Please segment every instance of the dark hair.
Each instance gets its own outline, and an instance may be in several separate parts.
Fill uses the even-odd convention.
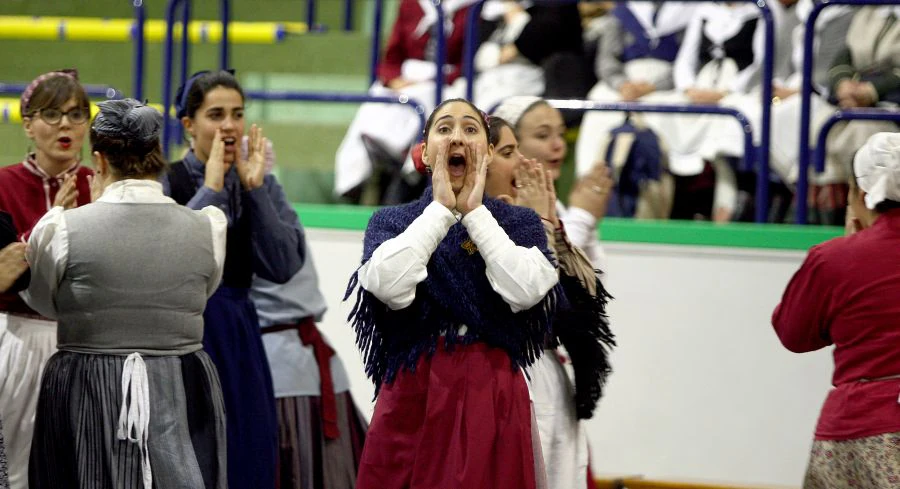
[[[489,142],[489,125],[487,121],[487,116],[471,102],[465,99],[459,98],[455,98],[453,99],[449,99],[438,105],[428,118],[424,131],[424,141],[427,143],[429,133],[433,125],[436,114],[445,106],[451,103],[462,102],[469,106],[474,112],[480,116],[479,120],[483,129],[484,129],[486,137]]]
[[[219,70],[221,71],[202,71],[194,74],[186,81],[185,85],[181,86],[176,93],[175,101],[176,117],[180,118],[185,117],[194,118],[197,111],[203,104],[206,94],[217,87],[222,87],[236,90],[244,101],[244,92],[231,71]]]
[[[103,154],[109,162],[113,172],[119,178],[136,178],[157,177],[167,166],[160,147],[160,134],[163,122],[161,114],[156,110],[133,99],[105,101],[99,104],[100,111],[90,129],[90,138],[92,150]]]
[[[28,101],[27,106],[22,108],[22,117],[31,117],[42,109],[60,109],[69,99],[75,98],[78,107],[90,111],[90,101],[84,89],[79,82],[71,77],[60,74],[46,79],[38,84],[34,89]]]
[[[499,144],[501,137],[503,127],[509,128],[514,135],[516,134],[515,128],[506,120],[492,115],[489,120],[489,132],[490,136],[489,139],[490,143],[496,147]]]

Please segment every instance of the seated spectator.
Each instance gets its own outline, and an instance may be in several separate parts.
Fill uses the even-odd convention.
[[[475,67],[478,73],[473,94],[475,104],[485,110],[490,110],[505,98],[517,95],[583,97],[590,85],[586,79],[587,73],[584,66],[581,18],[576,4],[571,2],[551,4],[519,0],[488,0],[484,5],[480,31],[483,40],[475,57]]]
[[[683,32],[696,9],[696,4],[680,2],[662,3],[632,1],[617,4],[606,18],[598,21],[603,23],[603,29],[598,40],[595,71],[599,81],[588,94],[588,99],[605,103],[638,101],[645,95],[658,90],[669,90],[673,89],[672,64],[676,57]],[[603,111],[593,111],[584,116],[576,146],[576,171],[579,176],[588,172],[600,155],[601,149],[611,130],[624,122],[626,114],[621,112]]]
[[[895,107],[900,100],[900,75],[896,72],[900,66],[900,7],[872,7],[861,8],[853,14],[846,29],[842,25],[852,11],[832,7],[824,10],[816,29],[822,34],[817,42],[818,52],[817,59],[829,70],[824,75],[820,70],[814,78],[816,85],[825,85],[822,96],[814,94],[811,105],[811,146],[818,139],[818,130],[839,107],[845,109],[882,106]],[[897,131],[897,124],[881,121],[853,121],[838,123],[830,133],[827,140],[825,172],[820,174],[810,169],[810,222],[838,225],[843,224],[846,205],[847,184],[853,155],[873,133]],[[773,168],[790,183],[796,182],[798,169],[800,97],[792,96],[793,92],[783,90],[775,95],[785,98],[773,111],[773,126],[771,150]],[[834,49],[832,42],[835,36],[842,40],[830,64],[823,64],[829,49]],[[790,87],[799,90],[799,81],[795,81]]]
[[[421,132],[419,118],[409,107],[397,104],[366,103],[361,106],[337,151],[335,165],[335,194],[358,203],[363,197],[366,182],[376,175],[381,185],[376,196],[366,199],[368,203],[394,204],[418,197],[424,183],[416,173],[407,153]],[[378,79],[369,90],[370,95],[405,95],[423,104],[426,109],[426,118],[434,108],[437,71],[435,61],[437,12],[431,0],[400,0],[398,15],[383,58],[378,67]],[[445,14],[446,64],[442,69],[448,86],[443,91],[445,98],[456,98],[462,96],[465,84],[460,80],[465,24],[468,8],[476,0],[444,0],[441,5]]]

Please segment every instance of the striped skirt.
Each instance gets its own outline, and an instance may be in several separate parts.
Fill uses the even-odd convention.
[[[353,489],[366,435],[366,421],[355,407],[349,392],[336,394],[339,435],[337,439],[325,439],[322,428],[321,399],[317,396],[302,396],[281,398],[276,400],[279,429],[279,489]]]
[[[62,351],[53,356],[48,363],[42,380],[29,468],[30,489],[70,488],[87,489],[146,489],[142,480],[142,451],[137,443],[119,438],[117,427],[123,402],[122,379],[126,356],[78,353]],[[149,423],[146,450],[153,479],[153,486],[158,488],[227,489],[225,413],[220,384],[215,368],[206,353],[199,351],[182,356],[144,357],[149,387]]]

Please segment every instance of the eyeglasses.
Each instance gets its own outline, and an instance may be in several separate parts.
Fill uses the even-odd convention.
[[[74,108],[66,112],[63,112],[58,109],[49,108],[47,109],[43,109],[38,112],[39,117],[46,123],[50,125],[56,125],[60,123],[63,116],[67,117],[70,123],[78,125],[86,123],[90,118],[90,111],[83,108]]]

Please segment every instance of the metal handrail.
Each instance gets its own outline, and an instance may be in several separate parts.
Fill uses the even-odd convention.
[[[900,111],[874,108],[866,108],[864,109],[852,109],[838,110],[828,118],[821,128],[818,135],[816,147],[813,150],[813,161],[817,172],[824,172],[825,168],[825,162],[827,141],[827,137],[835,124],[842,121],[858,120],[881,121],[891,121],[900,124]],[[798,199],[801,197],[798,190]],[[802,195],[805,199],[806,194]]]
[[[764,51],[761,98],[761,119],[760,146],[756,148],[757,154],[756,160],[758,164],[757,169],[755,221],[761,223],[766,221],[767,215],[770,171],[769,154],[771,127],[771,114],[772,84],[774,68],[774,44],[775,32],[772,12],[768,5],[768,0],[741,0],[747,2],[751,2],[759,8],[765,27],[765,47]],[[463,61],[463,72],[467,82],[466,93],[467,98],[471,100],[473,95],[475,74],[474,69],[474,59],[477,41],[477,21],[485,0],[477,0],[469,9],[466,24],[466,36]],[[698,112],[695,110],[683,110],[684,113]],[[698,106],[683,106],[687,109],[694,109]],[[544,0],[550,2],[559,3],[561,0]],[[690,1],[704,1],[702,0],[686,0]],[[702,111],[698,113],[709,113]]]
[[[93,98],[120,99],[125,97],[124,93],[114,87],[107,85],[81,85],[88,97]],[[0,82],[0,95],[19,95],[26,90],[28,84],[22,83],[10,83]]]
[[[820,149],[818,145],[814,151],[809,146],[809,142],[811,130],[811,104],[813,88],[812,74],[814,61],[813,47],[815,35],[815,24],[819,15],[824,8],[834,5],[900,5],[900,0],[827,0],[815,2],[805,24],[801,90],[801,115],[798,161],[798,177],[796,189],[797,201],[796,223],[806,225],[808,213],[807,197],[808,193],[808,175],[812,152],[821,153],[821,163],[816,165],[816,171],[824,172],[824,146]],[[844,112],[838,111],[830,120],[829,131],[834,124],[840,120],[847,120],[859,118],[871,120],[861,116],[872,112],[852,110]],[[819,136],[820,145],[824,140],[822,134],[828,132],[823,130]]]
[[[405,95],[387,96],[376,96],[365,94],[354,94],[334,92],[277,91],[245,90],[244,94],[248,99],[274,101],[296,101],[338,103],[378,103],[406,105],[416,112],[420,123],[419,135],[423,133],[426,120],[425,115],[426,109],[422,103]]]
[[[731,116],[736,119],[743,129],[744,148],[743,169],[748,170],[752,169],[754,160],[753,153],[753,130],[750,122],[746,115],[736,109],[711,105],[707,106],[687,106],[671,104],[646,104],[631,102],[606,103],[583,100],[546,99],[546,102],[557,109],[583,111],[649,112],[656,113],[691,114],[711,114]]]

